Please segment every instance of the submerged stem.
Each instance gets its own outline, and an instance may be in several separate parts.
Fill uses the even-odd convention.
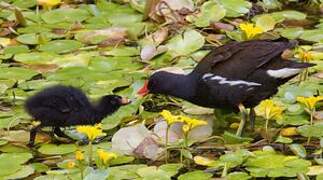
[[[168,163],[169,154],[168,153],[168,145],[169,131],[170,126],[168,125],[167,124],[165,139],[165,144],[166,152],[165,163]]]
[[[92,152],[93,150],[92,141],[89,141],[89,145],[88,143],[89,149],[89,158],[88,156],[89,166],[93,165],[92,164]]]
[[[269,119],[266,119],[265,126],[265,128],[266,138],[269,143],[269,139],[268,128]]]
[[[314,117],[315,109],[314,109],[310,111],[310,125],[313,125],[313,121]],[[311,136],[309,137],[308,137],[307,141],[307,145],[309,145],[311,140]]]

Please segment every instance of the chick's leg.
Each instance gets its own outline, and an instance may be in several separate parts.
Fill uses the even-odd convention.
[[[34,144],[36,136],[38,130],[41,129],[42,126],[40,125],[38,125],[34,127],[30,130],[30,139],[28,144],[27,145],[27,146],[32,147]]]

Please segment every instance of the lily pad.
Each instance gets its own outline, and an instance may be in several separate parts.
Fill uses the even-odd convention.
[[[237,17],[242,16],[247,13],[248,13],[252,5],[251,3],[245,0],[220,0],[221,4],[223,5],[226,10],[226,17]]]
[[[37,150],[41,153],[47,155],[59,155],[72,153],[76,151],[77,149],[76,145],[72,144],[63,144],[59,145],[49,144],[44,144]]]
[[[312,125],[304,125],[297,128],[297,130],[302,136],[309,137],[316,137],[318,138],[323,137],[323,124],[316,124]]]
[[[169,52],[173,57],[189,55],[190,54],[201,48],[204,44],[205,41],[203,36],[198,32],[195,30],[187,30],[182,33],[184,34],[179,34],[175,36],[171,39],[169,41],[166,45],[169,50]]]
[[[66,53],[74,51],[82,47],[83,45],[83,44],[77,41],[73,40],[54,40],[56,41],[51,41],[45,44],[39,46],[38,50],[45,52],[62,53]]]
[[[32,70],[24,68],[16,67],[12,67],[8,68],[0,68],[0,79],[21,80],[25,80],[29,79],[37,74],[39,74],[38,73]]]
[[[86,10],[82,9],[63,8],[59,9],[56,9],[51,11],[45,12],[45,13],[41,15],[41,18],[46,22],[44,23],[53,24],[64,22],[68,22],[72,23],[77,22],[81,22],[89,17],[90,17],[90,15]]]
[[[183,174],[178,177],[178,180],[197,180],[195,179],[202,180],[211,180],[212,174],[204,172],[200,170],[197,170]]]
[[[248,158],[245,164],[247,168],[246,168],[250,173],[251,176],[256,177],[296,177],[298,173],[305,173],[308,171],[308,167],[312,164],[310,162],[299,158],[295,156],[285,156],[272,151],[257,151],[253,152],[255,156],[252,156]]]
[[[14,173],[9,175],[10,176],[3,177],[6,179],[21,179],[25,178],[34,173],[35,170],[34,169],[31,165],[25,165],[27,166],[22,166],[22,168],[18,171]]]
[[[5,176],[11,175],[14,173],[19,173],[17,172],[23,168],[24,167],[20,165],[23,164],[33,157],[31,153],[4,153],[0,155],[0,177]]]
[[[303,34],[299,37],[301,39],[314,42],[323,42],[323,29],[316,29],[312,30],[304,30]]]
[[[206,1],[201,7],[201,11],[199,14],[186,17],[191,21],[198,27],[206,27],[210,25],[210,23],[216,22],[222,19],[225,15],[226,11],[223,6],[215,1]]]

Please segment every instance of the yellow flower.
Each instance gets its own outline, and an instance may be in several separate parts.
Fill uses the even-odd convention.
[[[75,152],[75,159],[79,161],[85,160],[84,159],[84,155],[82,151],[78,150]]]
[[[243,31],[247,39],[248,40],[253,39],[255,36],[264,32],[260,27],[258,27],[255,25],[251,23],[241,23],[240,25],[239,23],[239,28]]]
[[[177,117],[179,116],[175,116],[170,113],[170,111],[166,110],[164,110],[159,114],[162,115],[165,120],[166,121],[168,125],[170,125],[177,122],[182,122],[182,120]]]
[[[182,126],[182,129],[185,134],[189,132],[190,130],[190,126],[186,124]]]
[[[207,122],[202,120],[194,119],[184,116],[179,116],[179,120],[180,119],[187,124],[190,128],[190,130],[198,126],[207,125]]]
[[[97,137],[103,135],[101,127],[101,125],[97,125],[93,126],[86,125],[84,126],[79,126],[75,129],[80,133],[81,133],[85,134],[90,141],[92,141]]]
[[[299,48],[298,53],[297,52],[296,57],[306,62],[308,62],[314,59],[313,54],[311,51],[308,51],[301,48]]]
[[[44,9],[50,9],[55,6],[60,4],[61,2],[61,0],[37,0],[37,4],[43,6]]]
[[[268,120],[271,119],[280,120],[282,117],[282,113],[284,109],[281,107],[277,105],[271,100],[263,100],[259,105],[257,109],[257,113],[258,115],[263,117]]]
[[[313,109],[314,111],[315,107],[316,103],[323,100],[323,96],[315,96],[317,97],[311,96],[313,97],[297,97],[297,101],[305,105],[308,109],[312,111]]]
[[[67,164],[67,168],[70,169],[75,167],[75,162],[73,161],[68,161]]]
[[[103,164],[107,165],[110,161],[116,158],[117,158],[117,154],[112,152],[107,152],[102,149],[98,149],[97,152],[99,158],[103,163]]]

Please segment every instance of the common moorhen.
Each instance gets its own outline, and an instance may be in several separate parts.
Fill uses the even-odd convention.
[[[250,115],[251,125],[253,128],[255,113],[253,108],[263,100],[268,98],[277,93],[278,87],[297,75],[302,69],[315,65],[310,63],[302,63],[283,59],[281,56],[284,51],[295,46],[296,42],[280,41],[253,40],[242,42],[233,42],[214,49],[204,58],[198,64],[192,72],[186,75],[160,71],[156,72],[150,77],[148,82],[137,92],[140,94],[155,93],[169,95],[183,99],[200,106],[212,108],[224,108],[232,110],[236,112],[240,111],[242,114],[242,120],[236,135],[240,136],[246,120],[247,114],[245,107],[250,109]]]
[[[53,133],[62,138],[67,136],[61,131],[60,127],[63,127],[75,125],[92,125],[101,122],[102,119],[107,116],[118,110],[120,106],[130,103],[128,99],[115,95],[107,95],[102,97],[97,104],[93,105],[89,101],[85,94],[80,90],[76,88],[69,86],[58,85],[44,89],[28,99],[25,104],[25,108],[28,113],[35,119],[40,121],[41,123],[37,126],[31,129],[30,133],[30,137],[29,146],[33,146],[36,134],[39,129],[46,126],[53,127]]]

